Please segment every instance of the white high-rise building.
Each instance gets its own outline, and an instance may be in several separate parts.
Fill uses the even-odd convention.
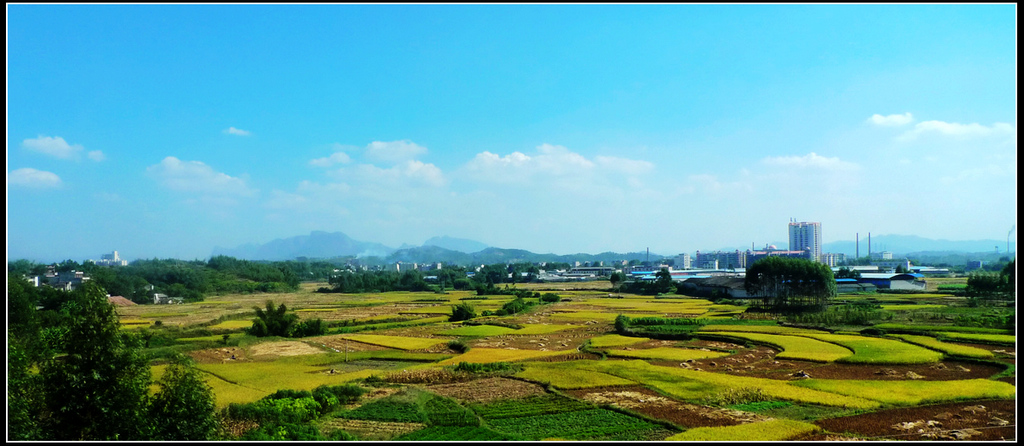
[[[789,224],[789,249],[792,251],[810,249],[813,260],[820,263],[822,255],[821,244],[821,224],[818,222],[797,222],[793,219]]]

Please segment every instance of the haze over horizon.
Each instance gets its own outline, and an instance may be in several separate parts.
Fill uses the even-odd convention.
[[[949,240],[1005,240],[1016,223],[1016,5],[8,5],[7,10],[7,259],[86,258],[116,250],[128,257],[207,258],[214,246],[232,247],[323,231],[395,247],[445,235],[502,247],[557,254],[650,251],[667,254],[786,241],[788,220],[821,222],[824,244],[885,233]]]

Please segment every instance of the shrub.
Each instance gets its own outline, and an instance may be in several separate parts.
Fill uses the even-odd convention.
[[[466,344],[463,340],[459,339],[455,339],[457,340],[452,340],[448,342],[448,348],[455,351],[460,353],[464,353],[470,349],[470,346]]]
[[[542,295],[541,294],[540,299],[541,301],[547,303],[555,303],[559,302],[562,298],[558,295],[553,293],[546,293]]]
[[[453,306],[452,309],[452,313],[448,320],[451,322],[467,320],[477,317],[475,310],[470,304],[464,302]]]

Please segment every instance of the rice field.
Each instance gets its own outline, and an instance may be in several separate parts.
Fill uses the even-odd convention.
[[[649,338],[624,336],[615,334],[606,335],[600,336],[590,339],[590,346],[594,348],[599,348],[616,347],[645,342],[650,340]]]
[[[843,346],[807,337],[792,335],[769,334],[757,332],[743,332],[711,331],[706,333],[710,335],[722,336],[732,339],[746,340],[771,346],[781,350],[775,357],[782,359],[804,360],[818,362],[832,362],[855,355],[853,350]]]
[[[569,353],[575,352],[575,350],[561,351],[555,351],[551,350],[547,351],[516,349],[480,348],[472,348],[472,349],[465,353],[443,361],[438,362],[439,365],[454,365],[460,362],[477,363],[510,362],[520,361],[551,356],[563,355]]]
[[[670,441],[726,441],[739,442],[762,441],[785,441],[820,430],[819,426],[809,423],[785,419],[778,419],[763,422],[742,424],[733,426],[711,427],[700,427],[687,430],[679,434],[674,435],[666,439]]]
[[[722,357],[731,355],[730,353],[704,350],[669,347],[656,347],[658,348],[626,350],[608,350],[607,354],[611,356],[629,358],[665,361],[682,361]]]
[[[853,350],[854,354],[835,360],[840,362],[870,364],[918,364],[938,362],[943,358],[943,354],[926,348],[897,340],[850,335],[828,334],[804,334],[797,335],[836,344]]]
[[[914,335],[900,335],[898,334],[889,336],[913,344],[918,345],[950,355],[962,356],[976,358],[991,358],[995,356],[991,351],[975,347],[943,342],[931,337]]]
[[[1002,345],[1015,345],[1015,335],[972,333],[944,332],[934,332],[937,337],[960,341],[990,343]]]
[[[1015,399],[1015,386],[994,379],[920,380],[865,379],[825,379],[808,369],[818,379],[786,380],[740,372],[714,373],[706,360],[748,353],[763,355],[746,364],[763,368],[778,360],[813,361],[830,370],[895,365],[930,364],[951,356],[1011,362],[1012,355],[993,356],[991,351],[954,342],[1015,344],[1015,335],[1004,330],[922,324],[913,310],[942,315],[940,301],[897,295],[872,297],[892,300],[880,310],[900,314],[894,321],[918,320],[919,324],[896,323],[873,326],[891,334],[879,337],[784,326],[757,314],[734,318],[746,308],[691,298],[652,299],[649,295],[608,298],[608,292],[582,289],[557,292],[572,301],[537,305],[524,314],[475,318],[473,323],[506,325],[469,325],[447,322],[453,304],[468,302],[479,311],[498,308],[513,297],[499,296],[462,301],[474,292],[428,293],[368,293],[357,295],[321,295],[306,291],[271,296],[305,317],[320,317],[332,321],[331,336],[257,343],[241,330],[250,326],[252,307],[262,306],[268,295],[215,296],[199,305],[118,309],[123,327],[146,327],[159,318],[168,326],[230,333],[227,346],[245,349],[238,361],[214,359],[197,364],[215,393],[218,407],[254,401],[279,389],[310,390],[320,385],[351,383],[372,376],[442,372],[461,362],[476,363],[516,362],[518,367],[499,378],[520,386],[548,386],[548,392],[609,392],[641,386],[677,403],[718,405],[716,396],[753,392],[770,402],[827,413],[845,413],[966,400]],[[618,441],[785,441],[812,433],[818,428],[790,412],[765,412],[777,419],[729,426],[689,428],[683,432],[573,398],[553,395],[548,405],[516,399],[499,400],[494,407],[466,404],[443,398],[416,400],[419,420],[385,438],[406,441],[553,440]],[[616,335],[612,323],[620,313],[632,318],[669,315],[699,317],[706,323],[693,333],[698,340],[678,344],[708,348],[671,347],[676,342]],[[189,344],[224,352],[222,334],[174,339],[177,349]],[[300,356],[258,353],[285,342],[311,349]],[[469,349],[462,354],[448,348],[448,341],[457,337],[474,338]],[[586,342],[607,359],[572,348]],[[703,371],[688,369],[678,363],[704,360]],[[359,350],[340,354],[346,339]],[[402,423],[352,418],[350,423]],[[455,385],[475,385],[463,375]],[[750,344],[769,345],[773,351],[761,347],[753,350]],[[982,376],[976,368],[971,377]]]
[[[637,382],[602,372],[577,367],[572,363],[546,363],[539,362],[527,364],[525,370],[515,375],[516,377],[561,389],[575,389],[637,384]]]
[[[1003,382],[985,379],[950,381],[930,381],[916,380],[894,381],[858,380],[826,380],[809,379],[793,382],[798,386],[842,395],[855,396],[887,404],[904,406],[972,399],[1014,399],[1016,394],[1015,386]]]
[[[252,326],[252,320],[228,320],[219,323],[215,325],[209,327],[210,330],[236,330],[241,329],[248,328]]]
[[[466,326],[437,332],[437,334],[447,336],[462,336],[477,337],[496,336],[514,333],[518,330],[506,327],[490,325],[479,325],[477,326]]]
[[[343,334],[342,338],[363,343],[405,350],[416,350],[427,349],[448,342],[450,339],[439,339],[381,335],[361,334]]]

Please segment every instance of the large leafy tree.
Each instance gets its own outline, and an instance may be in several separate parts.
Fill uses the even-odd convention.
[[[835,278],[831,270],[827,265],[804,259],[774,256],[759,260],[747,269],[744,285],[748,294],[761,297],[763,308],[778,311],[795,308],[805,308],[824,309],[829,299],[837,295]]]
[[[147,358],[140,352],[140,341],[134,336],[120,332],[117,314],[107,301],[105,291],[97,285],[86,282],[71,294],[60,310],[66,325],[54,335],[58,351],[63,352],[45,361],[40,367],[40,377],[45,386],[43,401],[45,413],[41,425],[45,438],[60,440],[142,440],[149,438],[147,411],[149,399],[150,370]]]

